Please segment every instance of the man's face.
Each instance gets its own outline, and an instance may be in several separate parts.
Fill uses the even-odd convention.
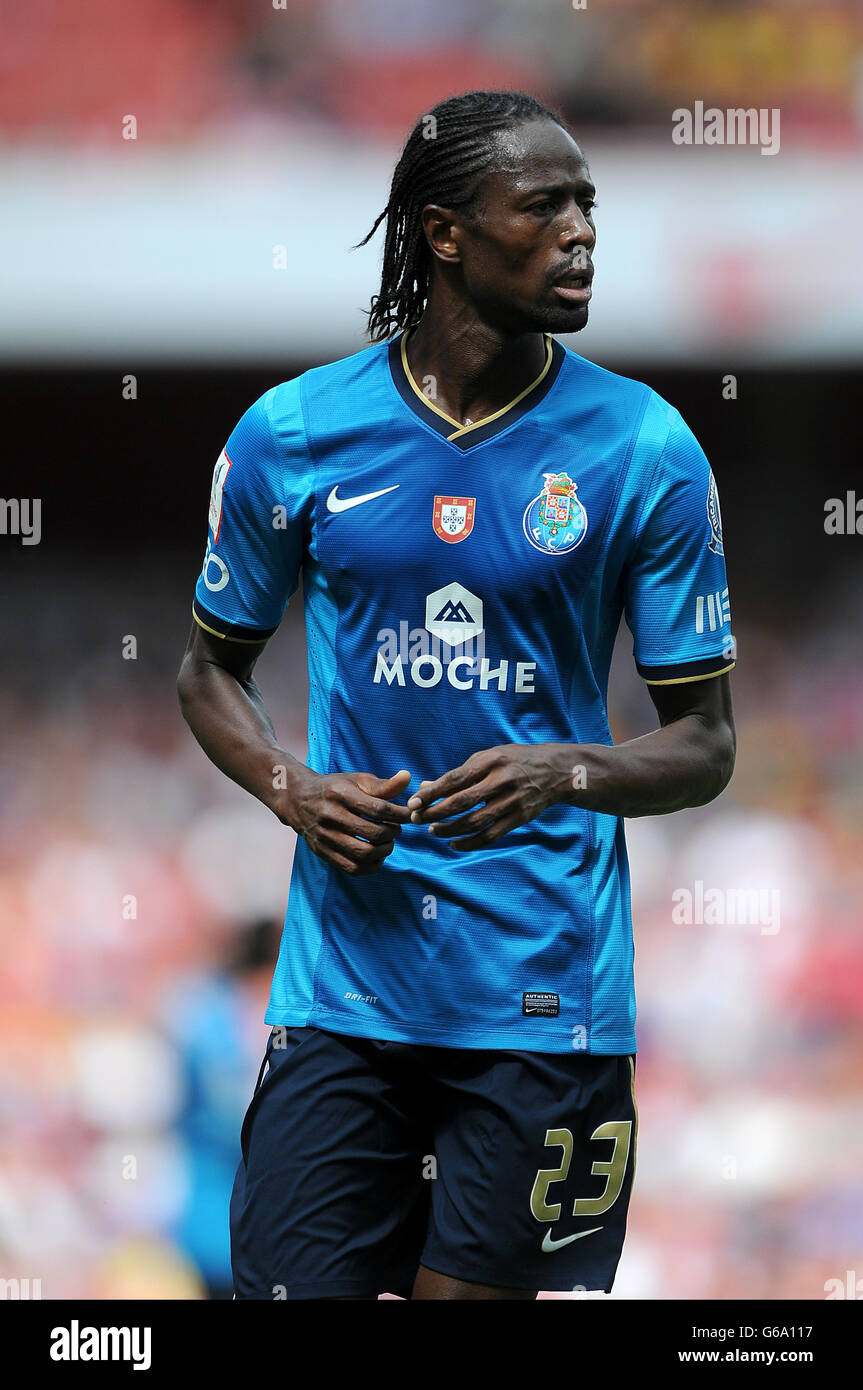
[[[534,120],[497,137],[500,156],[494,172],[481,179],[476,200],[466,215],[454,212],[451,233],[467,294],[484,320],[509,333],[531,331],[566,333],[579,331],[587,322],[593,272],[591,257],[596,238],[592,212],[595,189],[579,147],[561,127],[549,120]]]

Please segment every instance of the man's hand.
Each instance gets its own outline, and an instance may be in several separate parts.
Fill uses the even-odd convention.
[[[567,799],[572,789],[573,746],[558,744],[506,744],[475,753],[463,764],[434,781],[424,781],[408,802],[412,823],[430,823],[429,834],[453,840],[453,849],[474,850],[491,845],[512,829],[530,821],[556,802]]]
[[[386,780],[366,773],[320,774],[304,768],[285,793],[285,803],[275,808],[280,820],[294,828],[317,856],[352,876],[369,874],[378,870],[392,851],[402,823],[409,819],[409,808],[392,803],[388,798],[399,795],[409,783],[412,774],[403,770]]]
[[[510,744],[475,753],[463,764],[433,781],[424,781],[407,802],[413,823],[429,823],[430,834],[453,840],[453,849],[475,850],[491,845],[512,829],[533,819],[553,804],[561,803],[623,818],[663,814],[708,803],[722,792],[733,773],[736,745],[728,674],[716,677],[648,688],[662,726],[650,733],[619,744],[574,743]]]
[[[390,801],[405,790],[412,774],[404,770],[385,780],[366,773],[317,774],[281,748],[252,673],[266,642],[233,644],[195,625],[192,629],[178,680],[181,709],[198,742],[217,767],[264,803],[282,823],[292,827],[318,856],[351,875],[374,873],[392,851],[402,823],[409,820],[408,808]],[[287,784],[276,787],[272,776],[277,769],[287,774]]]

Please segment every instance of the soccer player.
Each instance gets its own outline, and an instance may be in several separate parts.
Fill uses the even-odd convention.
[[[635,1162],[633,939],[623,819],[706,804],[724,790],[736,753],[727,674],[734,663],[718,500],[708,461],[678,412],[649,388],[596,366],[554,340],[585,326],[591,293],[595,190],[583,155],[559,117],[528,95],[478,91],[443,101],[412,130],[394,173],[386,219],[382,282],[369,316],[370,348],[270,389],[238,422],[214,471],[207,548],[179,685],[183,714],[208,757],[298,834],[288,909],[266,1020],[273,1028],[245,1123],[230,1216],[236,1298],[371,1298],[386,1290],[420,1299],[534,1299],[538,1290],[611,1289],[620,1255]],[[310,681],[308,765],[281,749],[252,671],[279,623],[302,570]],[[624,612],[661,727],[614,746],[606,716],[606,685],[615,637]],[[645,217],[644,275],[661,249],[657,220]]]

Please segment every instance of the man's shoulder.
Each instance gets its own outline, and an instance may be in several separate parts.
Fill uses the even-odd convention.
[[[365,391],[370,377],[380,372],[381,362],[386,356],[388,344],[376,343],[340,359],[312,367],[293,378],[282,382],[272,388],[264,397],[268,409],[275,414],[300,408],[303,403],[318,404],[323,398],[333,405],[348,393]]]
[[[575,352],[562,343],[565,353],[561,381],[560,399],[563,407],[580,401],[591,408],[607,408],[628,416],[649,415],[669,425],[679,417],[677,410],[653,388],[644,382],[613,371]]]

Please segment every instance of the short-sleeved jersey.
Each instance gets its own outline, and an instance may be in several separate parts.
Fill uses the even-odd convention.
[[[206,556],[193,607],[200,626],[228,641],[255,641],[274,633],[302,572],[310,683],[308,765],[316,771],[412,772],[409,791],[496,744],[555,742],[612,744],[605,705],[609,665],[622,614],[632,632],[637,670],[648,683],[691,681],[719,675],[734,665],[719,504],[709,463],[679,413],[648,387],[598,367],[548,337],[543,373],[506,410],[465,427],[443,413],[411,377],[401,336],[271,389],[242,416],[215,468]],[[623,821],[617,817],[559,803],[482,851],[459,851],[421,826],[406,825],[379,873],[349,876],[297,843],[285,927],[265,1021],[388,1040],[453,1047],[630,1053],[635,1049],[632,923]]]

